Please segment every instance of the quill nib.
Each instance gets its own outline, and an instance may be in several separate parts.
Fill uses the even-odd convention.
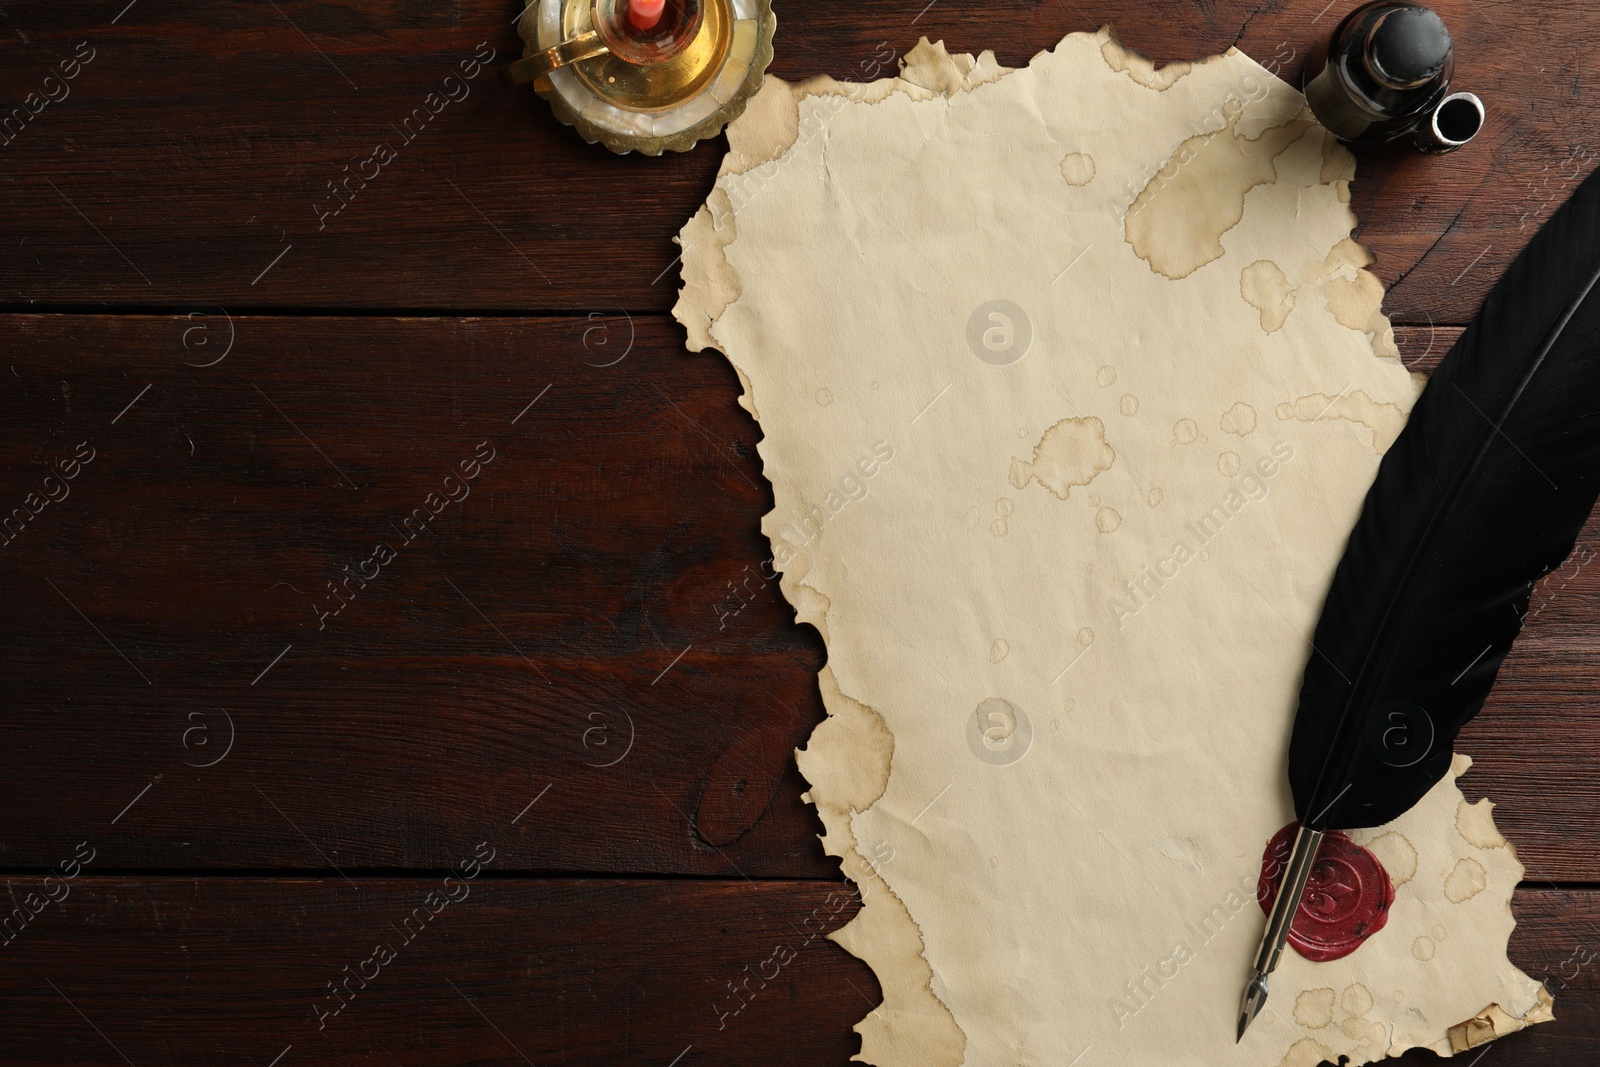
[[[1242,996],[1236,1043],[1241,1041],[1247,1029],[1265,1005],[1268,997],[1267,974],[1256,974],[1247,985]]]
[[[1266,928],[1253,967],[1253,976],[1245,988],[1241,1001],[1236,1042],[1241,1041],[1247,1029],[1266,1004],[1268,995],[1268,977],[1276,968],[1282,956],[1292,924],[1307,886],[1324,833],[1301,826],[1287,857],[1281,863],[1282,879],[1277,896],[1269,913]],[[1274,857],[1274,865],[1280,861]]]

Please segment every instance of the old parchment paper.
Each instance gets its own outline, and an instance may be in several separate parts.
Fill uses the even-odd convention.
[[[820,684],[829,715],[797,757],[836,854],[867,903],[836,939],[877,971],[886,1000],[859,1023],[865,1061],[881,1065],[1272,1065],[1308,1067],[1343,1055],[1359,1065],[1421,1045],[1449,1055],[1551,1016],[1548,995],[1506,960],[1511,893],[1523,870],[1484,802],[1467,804],[1452,775],[1395,824],[1352,835],[1378,852],[1399,888],[1387,927],[1345,960],[1312,965],[1291,951],[1273,980],[1270,1008],[1236,1047],[1236,1002],[1264,921],[1252,895],[1265,841],[1293,817],[1283,769],[1296,690],[1323,595],[1369,482],[1422,385],[1400,365],[1367,253],[1350,239],[1352,157],[1311,121],[1301,96],[1240,52],[1157,69],[1102,32],[1072,35],[1015,72],[922,42],[897,78],[863,85],[771,81],[729,133],[731,149],[709,202],[682,230],[684,289],[676,311],[695,349],[719,348],[739,371],[777,504],[765,521],[786,596],[828,643]]]

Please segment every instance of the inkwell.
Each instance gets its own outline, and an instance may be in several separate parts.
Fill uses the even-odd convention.
[[[1451,92],[1450,81],[1454,65],[1453,40],[1442,19],[1431,9],[1412,3],[1376,2],[1357,8],[1341,22],[1327,46],[1308,65],[1305,95],[1318,121],[1340,139],[1354,145],[1372,145],[1404,140],[1423,151],[1438,154],[1453,151],[1477,136],[1486,117],[1481,99],[1469,92]]]

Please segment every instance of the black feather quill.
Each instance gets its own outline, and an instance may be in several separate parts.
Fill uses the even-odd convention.
[[[1289,772],[1297,816],[1306,827],[1322,830],[1377,826],[1407,811],[1448,771],[1456,733],[1481,708],[1527,611],[1534,583],[1566,559],[1600,489],[1600,178],[1598,171],[1550,218],[1488,296],[1476,319],[1444,358],[1415,406],[1405,429],[1384,457],[1326,598],[1303,681],[1290,749]]]

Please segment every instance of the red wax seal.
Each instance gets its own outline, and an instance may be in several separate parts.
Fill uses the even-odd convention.
[[[1302,957],[1317,963],[1346,957],[1385,925],[1396,893],[1389,875],[1373,853],[1351,841],[1343,831],[1329,831],[1323,839],[1306,890],[1292,924],[1288,941]],[[1268,842],[1258,887],[1258,904],[1268,913],[1275,901],[1299,825],[1296,821],[1283,828]]]

